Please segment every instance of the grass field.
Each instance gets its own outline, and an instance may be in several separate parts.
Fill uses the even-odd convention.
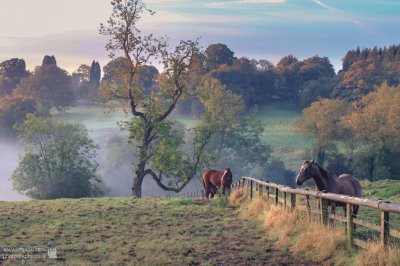
[[[306,150],[310,148],[313,143],[312,139],[307,138],[296,132],[293,122],[296,118],[301,117],[301,110],[292,102],[280,102],[278,103],[272,103],[266,106],[260,107],[256,115],[258,119],[262,121],[266,124],[263,141],[273,147],[273,155],[285,162],[286,167],[291,170],[297,171],[305,155]]]
[[[33,247],[45,249],[37,251],[35,255],[45,255],[46,258],[31,259],[27,258],[24,263],[21,259],[8,259],[3,261],[4,265],[12,265],[26,263],[30,265],[57,264],[80,265],[107,264],[120,265],[124,264],[141,265],[297,265],[310,265],[303,259],[294,257],[289,252],[276,249],[273,242],[267,236],[258,222],[239,218],[236,208],[229,206],[221,207],[218,200],[211,201],[188,199],[158,199],[103,198],[99,199],[64,199],[48,201],[8,202],[0,202],[0,255],[4,255],[8,248],[32,249]],[[47,250],[49,246],[57,248],[57,260],[52,260],[47,257]],[[7,254],[22,254],[18,251]]]
[[[312,141],[297,133],[292,123],[294,119],[301,116],[301,111],[293,102],[282,102],[278,103],[273,103],[266,106],[259,107],[257,112],[256,117],[265,123],[266,127],[263,137],[264,142],[272,146],[274,155],[284,161],[287,167],[292,170],[297,170],[304,156],[305,150],[312,146]],[[67,112],[57,114],[57,117],[63,120],[82,123],[91,131],[91,137],[103,139],[119,130],[117,122],[123,120],[127,120],[132,117],[122,111],[109,112],[101,105],[90,104],[92,105],[78,105],[67,110]],[[189,117],[174,114],[174,117],[181,123],[190,128],[194,127],[197,121]]]

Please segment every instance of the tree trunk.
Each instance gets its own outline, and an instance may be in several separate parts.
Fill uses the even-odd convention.
[[[138,166],[137,164],[136,169],[136,177],[135,175],[133,179],[132,192],[132,197],[141,198],[142,183],[146,173],[145,173],[147,162],[149,159],[148,152],[149,146],[152,140],[151,139],[151,135],[153,128],[152,126],[146,125],[146,132],[143,137],[142,145],[138,147],[140,151],[139,154],[140,154]]]
[[[132,193],[132,197],[137,198],[141,198],[142,194],[142,188],[143,176],[142,176],[137,175],[133,177]]]

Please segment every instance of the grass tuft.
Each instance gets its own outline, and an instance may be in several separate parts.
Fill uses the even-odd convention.
[[[390,247],[384,248],[378,243],[368,243],[368,249],[364,251],[360,252],[356,259],[356,265],[363,266],[396,266],[400,264],[400,249],[395,247]]]

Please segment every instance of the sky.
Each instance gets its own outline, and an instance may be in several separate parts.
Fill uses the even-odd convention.
[[[336,70],[341,69],[341,60],[348,50],[366,47],[371,48],[375,46],[381,47],[400,43],[400,0],[149,0],[145,1],[148,7],[157,13],[153,16],[144,16],[140,23],[140,27],[144,33],[169,36],[171,43],[175,44],[181,39],[195,39],[200,36],[203,49],[213,43],[225,43],[238,57],[245,56],[249,58],[267,59],[275,63],[283,56],[292,54],[301,60],[316,55],[329,57]],[[99,61],[103,67],[109,60],[104,47],[106,38],[98,34],[99,24],[107,21],[111,11],[110,0],[0,0],[0,61],[16,57],[25,59],[28,69],[33,69],[36,65],[40,65],[44,55],[55,55],[59,66],[71,73],[78,68],[80,64],[89,64],[94,60]]]

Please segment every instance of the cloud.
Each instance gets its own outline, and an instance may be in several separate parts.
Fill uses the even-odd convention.
[[[340,12],[340,10],[336,8],[333,7],[321,2],[322,1],[316,0],[314,0],[314,2],[323,8],[326,9],[331,12]]]
[[[360,22],[361,21],[355,19],[350,16],[345,12],[341,10],[324,3],[319,0],[313,0],[314,4],[315,3],[324,9],[337,16],[340,16],[340,18],[351,23],[360,27],[360,28],[367,29],[367,27]]]
[[[228,1],[222,1],[206,3],[205,5],[206,7],[215,8],[224,8],[231,7],[234,5],[253,4],[281,4],[286,2],[286,0],[230,0],[232,1],[226,0]]]

